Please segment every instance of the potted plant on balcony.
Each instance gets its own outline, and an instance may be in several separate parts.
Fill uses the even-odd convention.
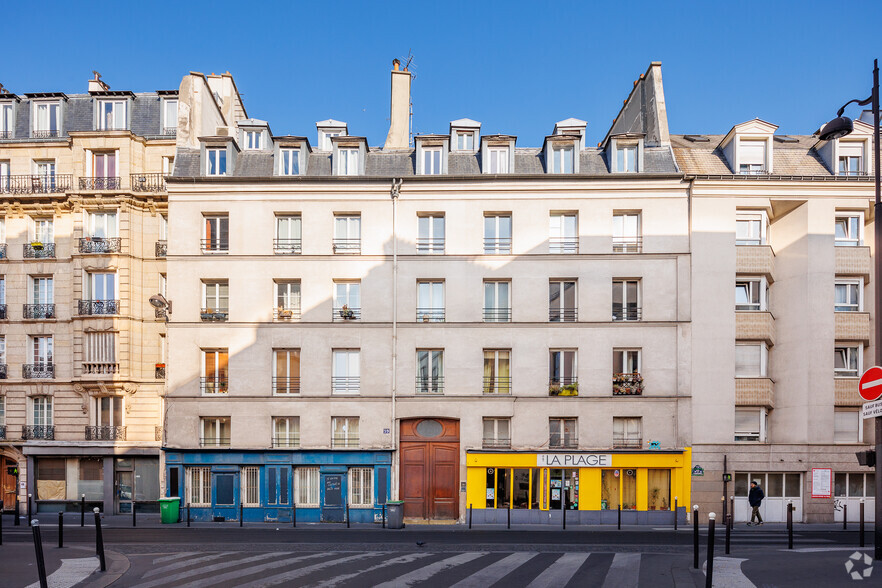
[[[290,309],[286,309],[280,306],[278,309],[278,317],[281,319],[289,319],[293,317],[293,311]]]
[[[200,315],[202,320],[211,320],[214,316],[214,310],[211,308],[207,308],[202,311]]]
[[[637,373],[626,373],[622,374],[615,374],[613,382],[613,395],[638,395],[642,394],[643,386],[643,380],[641,375]]]
[[[350,320],[355,318],[355,314],[354,311],[344,304],[340,312],[340,316],[345,320]]]
[[[165,363],[157,363],[156,362],[155,367],[159,369],[163,369],[167,366],[166,365]]]
[[[38,241],[35,240],[30,243],[30,247],[34,250],[37,251],[41,251],[44,249],[44,245],[42,242]]]
[[[426,323],[430,321],[430,317],[429,314],[422,314],[422,322]]]
[[[562,396],[578,396],[578,384],[574,382],[573,383],[562,385],[559,395]]]

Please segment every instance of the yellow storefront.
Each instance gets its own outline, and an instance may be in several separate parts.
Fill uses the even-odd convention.
[[[679,450],[657,450],[622,452],[609,451],[539,452],[499,452],[475,450],[467,452],[467,507],[471,507],[474,523],[501,523],[506,521],[511,509],[511,523],[561,523],[561,510],[566,510],[567,524],[616,523],[621,505],[623,524],[672,524],[675,498],[678,506],[678,518],[684,523],[690,502],[691,448]]]

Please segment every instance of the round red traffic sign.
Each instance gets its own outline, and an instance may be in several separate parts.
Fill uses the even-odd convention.
[[[873,401],[882,396],[882,368],[875,366],[866,370],[859,380],[859,392],[862,398],[867,401]]]

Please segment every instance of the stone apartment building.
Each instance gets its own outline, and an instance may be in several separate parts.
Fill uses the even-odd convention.
[[[113,90],[96,75],[88,84],[88,94],[67,94],[60,92],[0,93],[0,331],[0,480],[4,510],[12,510],[18,497],[23,513],[31,496],[31,508],[41,512],[71,508],[82,499],[106,512],[131,512],[133,500],[145,502],[144,509],[155,508],[159,490],[165,322],[148,303],[148,296],[164,289],[166,210],[165,176],[173,171],[177,120],[177,90],[142,93]]]

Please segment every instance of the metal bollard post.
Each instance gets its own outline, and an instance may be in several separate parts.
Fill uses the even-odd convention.
[[[733,494],[730,498],[729,521],[729,526],[730,528],[734,528],[734,496]]]
[[[847,505],[845,502],[843,505],[843,530],[847,530]]]
[[[83,493],[81,497],[81,527],[84,527],[85,513],[85,494]]]
[[[41,533],[39,523],[36,519],[28,523],[32,526],[33,540],[34,544],[38,570],[39,582],[41,588],[48,588],[45,564],[42,546]]]
[[[617,529],[620,530],[621,528],[621,504],[618,505],[617,520]]]
[[[350,517],[349,504],[347,500],[346,507],[346,520],[347,528],[350,528]]]
[[[96,532],[96,554],[98,555],[100,563],[100,571],[106,571],[106,565],[104,547],[99,508],[95,507],[93,511],[94,513]]]
[[[292,524],[293,528],[296,528],[296,504],[292,506]]]
[[[678,529],[678,497],[675,496],[674,503],[674,530],[677,531]]]
[[[706,588],[712,588],[713,584],[713,566],[714,550],[715,528],[715,513],[711,512],[709,515],[707,552],[706,573]]]
[[[192,525],[190,525],[191,521],[190,504],[188,502],[187,506],[186,511],[187,509],[187,526],[188,528]]]
[[[136,502],[133,498],[132,503],[132,524],[133,528],[136,527]]]
[[[27,496],[27,516],[28,524],[30,527],[31,523],[31,515],[32,517],[31,502],[32,494],[29,493]]]
[[[471,529],[472,527],[472,505],[470,502],[469,507],[469,513],[468,528]]]
[[[386,527],[386,506],[385,502],[382,506],[382,528],[385,529]]]
[[[694,569],[699,569],[699,525],[698,521],[699,507],[697,504],[693,506],[693,537],[694,559]]]
[[[725,534],[725,554],[728,555],[730,554],[730,548],[731,532],[732,528],[731,521],[733,515],[730,512],[728,515],[729,519],[726,525]]]
[[[566,526],[567,510],[565,507],[562,511],[562,529],[566,531]]]
[[[2,500],[0,500],[0,545],[2,545],[2,515],[4,504]]]
[[[865,545],[864,531],[865,523],[865,505],[863,497],[860,501],[859,522],[859,537],[860,547],[864,547]]]
[[[793,509],[792,502],[788,502],[787,507],[787,516],[788,538],[788,549],[793,550],[793,534],[792,515]]]
[[[508,505],[507,514],[507,529],[510,529],[511,521],[511,504]]]
[[[15,507],[14,526],[20,526],[20,501],[17,493],[15,499]]]
[[[64,522],[63,516],[64,512],[58,512],[58,547],[63,549],[63,526]]]
[[[244,516],[244,508],[243,503],[240,499],[239,519],[240,527],[243,527]]]

